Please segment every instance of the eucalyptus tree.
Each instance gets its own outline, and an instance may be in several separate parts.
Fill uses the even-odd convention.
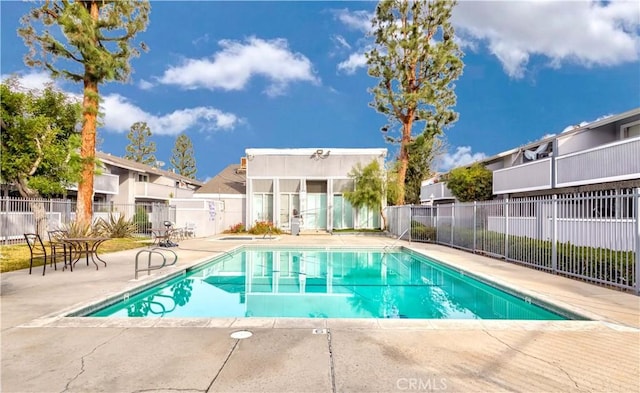
[[[191,139],[185,134],[180,134],[177,138],[172,152],[173,154],[170,160],[171,164],[180,175],[193,179],[195,179],[195,175],[197,171],[194,151]]]
[[[99,107],[99,84],[111,81],[126,81],[131,73],[130,58],[139,55],[139,49],[131,43],[138,33],[146,30],[150,9],[149,1],[129,0],[108,1],[104,0],[46,0],[29,11],[21,20],[22,26],[18,31],[29,49],[24,62],[29,66],[46,68],[55,77],[63,77],[83,85],[81,147],[80,151],[83,161],[82,178],[78,186],[78,196],[77,215],[79,221],[84,224],[91,222],[92,215],[93,183],[95,168],[96,132]],[[146,46],[140,42],[139,48],[146,51]]]
[[[385,0],[378,3],[372,23],[375,44],[366,54],[369,75],[378,79],[377,85],[369,90],[373,95],[372,107],[387,117],[387,124],[381,128],[388,142],[400,144],[398,160],[396,205],[405,202],[404,185],[411,154],[410,146],[415,140],[414,127],[423,122],[420,134],[430,140],[443,132],[444,128],[457,120],[458,114],[453,110],[456,100],[454,81],[462,74],[463,64],[461,59],[463,55],[454,37],[454,29],[450,21],[455,1],[443,0]],[[395,127],[399,127],[399,136],[394,136],[391,132]]]
[[[157,152],[155,142],[147,140],[151,137],[152,133],[146,122],[136,122],[131,127],[127,137],[130,142],[126,147],[126,151],[125,158],[141,163],[149,165],[155,165],[156,161],[156,157],[153,153]]]
[[[29,202],[35,217],[36,232],[43,235],[47,227],[45,210],[42,202],[36,199],[64,194],[68,185],[80,181],[81,160],[77,150],[80,146],[80,137],[78,130],[81,123],[81,105],[63,93],[49,86],[40,91],[23,89],[14,78],[0,84],[1,106],[1,117],[0,170],[2,182],[14,186],[23,198],[34,199]]]

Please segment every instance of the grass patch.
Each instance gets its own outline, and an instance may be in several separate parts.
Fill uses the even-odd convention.
[[[28,246],[25,244],[20,245],[12,245],[4,246],[0,245],[0,272],[6,272],[28,268],[29,266],[30,254]],[[141,238],[115,238],[107,241],[100,245],[99,250],[100,255],[131,249],[140,248],[145,246],[149,243],[141,242]],[[34,267],[43,265],[41,260],[34,261]],[[47,243],[45,243],[48,255],[50,250]],[[144,238],[146,240],[152,240]]]

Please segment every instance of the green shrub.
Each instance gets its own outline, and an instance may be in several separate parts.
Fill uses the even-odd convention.
[[[411,226],[411,236],[412,240],[423,240],[433,242],[435,242],[436,238],[436,228],[431,226],[427,226],[420,222],[416,221],[412,221]]]
[[[67,232],[67,236],[72,238],[83,237],[88,237],[96,235],[99,235],[92,225],[90,223],[84,224],[76,220],[77,221],[71,221],[63,226],[63,229]]]
[[[143,207],[138,207],[133,217],[132,221],[137,228],[137,233],[150,233],[152,225],[149,219],[148,214]]]
[[[124,216],[120,215],[117,220],[114,215],[110,215],[109,220],[100,219],[96,224],[95,229],[100,235],[112,238],[123,238],[132,237],[135,232],[136,232],[137,228],[133,221],[126,220]]]
[[[258,221],[247,231],[251,234],[260,235],[271,233],[272,234],[280,234],[283,232],[279,228],[275,227],[272,222],[268,221]]]
[[[630,286],[635,284],[635,275],[634,271],[635,257],[633,251],[619,251],[608,249],[574,245],[570,243],[563,243],[557,242],[557,272],[561,274],[579,275],[598,280]],[[519,236],[508,236],[508,259],[523,262],[552,270],[552,241]],[[505,234],[493,231],[477,230],[475,236],[475,250],[474,246],[474,232],[472,228],[462,227],[453,227],[453,245],[479,252],[504,256],[505,252]],[[450,226],[440,228],[441,233],[446,234],[444,239],[438,239],[443,243],[449,243]],[[421,240],[417,236],[414,240]]]

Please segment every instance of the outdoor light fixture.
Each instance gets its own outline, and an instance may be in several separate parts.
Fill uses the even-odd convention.
[[[330,150],[329,150],[325,152],[324,151],[323,149],[318,149],[310,156],[315,160],[324,159],[328,157],[330,153]]]

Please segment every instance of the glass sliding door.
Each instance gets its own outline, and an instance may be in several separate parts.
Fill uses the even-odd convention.
[[[257,193],[253,195],[253,222],[260,221],[266,221],[273,222],[273,195],[265,193]]]
[[[345,229],[354,228],[353,215],[353,209],[350,203],[344,198],[342,194],[334,194],[333,199],[333,229]]]
[[[281,228],[290,228],[291,219],[294,210],[299,212],[300,208],[299,195],[291,193],[284,193],[280,195],[280,205],[279,220]]]

